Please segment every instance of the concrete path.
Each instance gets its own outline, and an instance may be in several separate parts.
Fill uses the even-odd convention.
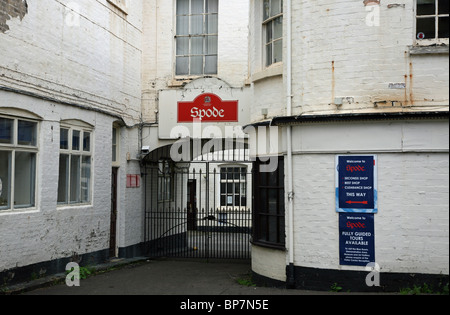
[[[39,288],[23,294],[30,295],[204,295],[216,296],[221,295],[287,295],[330,294],[332,292],[318,292],[249,286],[238,283],[238,280],[249,281],[250,265],[239,261],[225,262],[208,262],[197,260],[145,260],[138,263],[132,264],[110,271],[81,280],[80,287],[68,287],[65,283],[48,287]]]

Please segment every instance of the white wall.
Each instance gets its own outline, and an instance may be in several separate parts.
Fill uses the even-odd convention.
[[[28,209],[0,212],[0,234],[2,238],[0,245],[0,270],[21,267],[44,261],[48,261],[105,250],[109,248],[110,215],[111,177],[111,156],[103,152],[111,152],[111,131],[113,118],[103,114],[87,111],[81,109],[54,104],[26,96],[20,96],[16,94],[0,92],[0,97],[4,102],[33,113],[43,118],[39,123],[37,165],[36,206]],[[92,135],[92,170],[91,174],[92,186],[92,201],[90,205],[82,206],[57,206],[57,194],[59,169],[60,121],[67,119],[80,119],[95,126]],[[2,113],[9,110],[2,107]]]
[[[39,149],[37,161],[36,207],[12,212],[0,212],[0,271],[7,269],[89,253],[109,250],[111,199],[111,166],[112,128],[114,122],[125,123],[120,135],[120,166],[118,184],[118,233],[117,246],[124,247],[142,242],[143,228],[142,193],[140,188],[126,189],[126,174],[140,174],[138,156],[140,152],[138,128],[130,128],[140,121],[141,104],[142,10],[143,0],[127,1],[128,5],[124,12],[113,5],[107,0],[82,0],[78,1],[60,0],[28,0],[28,11],[22,19],[12,17],[8,22],[9,30],[0,33],[0,108],[4,114],[11,108],[27,110],[39,116]],[[59,136],[60,120],[77,119],[93,125],[92,182],[92,204],[85,206],[57,207],[57,195],[59,155]]]
[[[28,0],[28,12],[23,19],[13,18],[8,22],[10,30],[0,34],[0,49],[2,53],[0,60],[0,84],[6,86],[98,109],[121,116],[129,124],[133,124],[139,119],[141,91],[141,77],[140,73],[141,57],[142,1],[129,1],[128,15],[123,14],[106,0],[82,0],[78,1],[62,0]]]
[[[375,110],[399,110],[410,107],[419,108],[432,105],[437,106],[448,105],[448,70],[449,66],[448,55],[410,55],[410,48],[414,43],[415,35],[414,24],[414,1],[397,1],[398,6],[389,7],[388,3],[380,2],[379,26],[370,26],[365,23],[368,12],[362,1],[355,1],[343,4],[339,1],[293,1],[293,51],[294,105],[296,113],[307,113],[336,110],[336,106],[332,105],[335,97],[352,97],[350,103],[346,101],[337,111]],[[374,108],[373,102],[398,101],[392,109],[391,103],[386,104],[388,108]],[[389,83],[405,83],[406,89],[389,89]]]
[[[156,1],[144,1],[144,25],[143,62],[142,66],[143,76],[143,92],[142,113],[145,121],[154,122],[158,120],[155,111],[163,112],[166,105],[159,102],[158,91],[168,89],[183,89],[183,80],[178,82],[175,73],[175,42],[174,38],[176,29],[175,20],[176,0],[158,0]],[[233,0],[219,1],[218,48],[218,74],[212,76],[218,78],[233,88],[243,87],[248,77],[248,31],[249,5],[247,1]],[[187,79],[184,83],[191,82]]]
[[[410,54],[411,48],[415,43],[414,1],[400,0],[393,6],[382,1],[379,7],[379,26],[370,26],[365,23],[369,12],[362,1],[343,2],[326,0],[308,1],[292,1],[292,53],[293,115],[304,114],[335,113],[364,111],[368,112],[441,109],[448,110],[449,100],[449,68],[448,53],[432,54]],[[262,104],[269,109],[269,118],[284,114],[286,104],[285,100],[286,88],[281,87],[287,66],[286,41],[284,43],[284,61],[277,66],[263,67],[263,37],[261,11],[261,1],[253,0],[251,4],[250,33],[250,77],[254,85],[255,99],[261,98],[252,109],[252,121],[262,120],[261,111]],[[342,107],[334,105],[335,98],[344,98]],[[391,84],[404,84],[406,88],[392,88]],[[285,17],[284,32],[285,37],[287,26]],[[285,0],[285,13],[287,9]]]
[[[382,272],[418,273],[431,274],[448,274],[449,253],[448,248],[448,224],[449,202],[448,193],[449,171],[448,148],[448,121],[437,122],[399,122],[368,124],[355,123],[349,128],[345,125],[307,125],[294,128],[294,137],[297,150],[300,146],[304,149],[294,154],[294,188],[295,194],[294,231],[295,265],[299,266],[326,269],[357,269],[360,267],[349,267],[339,266],[339,217],[335,210],[335,155],[344,153],[353,154],[369,153],[378,155],[378,203],[379,212],[375,216],[375,255]],[[420,149],[410,147],[407,139],[420,139],[424,133],[434,133],[435,142],[420,141]],[[377,136],[371,138],[372,127],[377,128]],[[321,138],[326,133],[330,139]],[[380,146],[383,141],[386,145]]]

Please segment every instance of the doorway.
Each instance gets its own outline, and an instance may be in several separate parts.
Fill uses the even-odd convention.
[[[113,166],[112,170],[111,191],[111,209],[110,232],[110,240],[109,255],[111,258],[117,256],[116,249],[117,242],[116,238],[117,230],[117,192],[118,176],[118,172],[119,168]]]
[[[197,205],[196,197],[197,195],[197,180],[193,179],[189,179],[188,181],[187,192],[187,212],[188,210],[187,217],[187,226],[189,231],[196,231],[197,229],[197,210],[198,212]]]

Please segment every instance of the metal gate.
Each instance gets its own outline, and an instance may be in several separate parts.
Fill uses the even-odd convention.
[[[201,159],[186,163],[176,163],[162,155],[158,156],[158,160],[146,164],[144,181],[146,193],[145,202],[145,243],[147,254],[151,257],[216,258],[223,259],[250,259],[251,246],[250,241],[252,226],[252,163],[248,161],[244,152],[244,159],[239,159],[233,154],[233,158],[209,159]]]

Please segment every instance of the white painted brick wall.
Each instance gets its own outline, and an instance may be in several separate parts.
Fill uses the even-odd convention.
[[[142,1],[136,0],[129,2],[128,13],[126,17],[105,0],[58,1],[54,0],[28,0],[28,12],[22,20],[15,18],[8,21],[10,30],[0,34],[0,86],[19,90],[95,109],[90,111],[0,90],[0,108],[9,107],[27,110],[42,117],[38,136],[39,148],[37,165],[36,208],[12,212],[0,212],[0,271],[31,264],[104,250],[109,248],[111,191],[111,147],[113,122],[118,119],[95,111],[99,110],[120,117],[130,126],[140,121],[141,101]],[[93,139],[92,205],[88,206],[57,207],[57,196],[59,153],[59,122],[66,119],[79,119],[94,126]],[[136,159],[139,149],[137,129],[122,128],[120,147],[121,168],[119,174],[118,235],[118,246],[133,245],[142,241],[140,225],[142,210],[140,189],[129,192],[125,187],[127,173],[140,174],[139,165]],[[70,24],[66,19],[71,13],[75,19]],[[79,15],[70,10],[68,6],[75,8]],[[130,153],[131,161],[126,161],[127,153]]]
[[[2,238],[0,245],[0,271],[8,269],[61,258],[70,257],[74,254],[80,255],[103,250],[109,248],[109,235],[110,227],[109,223],[110,209],[111,155],[104,152],[111,152],[111,130],[113,118],[105,115],[76,108],[53,104],[33,98],[10,93],[0,92],[2,102],[33,112],[45,119],[39,123],[38,145],[36,197],[36,207],[31,209],[0,212],[0,234]],[[82,119],[86,122],[94,124],[92,143],[93,148],[92,161],[92,205],[84,206],[57,207],[57,200],[59,153],[59,137],[60,121],[66,119]]]
[[[448,148],[448,133],[443,132],[442,152],[434,149],[427,149],[423,144],[424,152],[413,152],[401,147],[400,141],[397,149],[392,148],[387,152],[374,150],[369,153],[378,155],[378,187],[379,213],[375,215],[375,241],[376,261],[380,266],[382,272],[448,274],[449,258],[448,242],[449,188],[449,171]],[[339,266],[339,250],[338,215],[335,211],[335,155],[325,141],[322,147],[316,147],[314,152],[294,155],[294,165],[295,219],[294,223],[295,229],[295,264],[299,266],[328,269],[357,269],[360,267],[351,267]],[[344,126],[334,125],[334,141],[349,153],[368,152],[346,145],[346,131]],[[429,129],[445,131],[445,122],[432,125],[419,124],[415,130],[403,131],[409,137]],[[392,137],[393,133],[380,126],[378,137]],[[316,142],[311,136],[308,141]],[[402,126],[401,122],[392,125]],[[300,134],[303,127],[298,127]]]
[[[144,1],[144,16],[149,18],[144,19],[144,28],[145,40],[143,46],[143,100],[142,111],[146,121],[156,121],[155,110],[164,111],[164,104],[158,104],[158,89],[180,88],[171,84],[175,78],[175,42],[174,38],[176,30],[175,21],[176,1],[159,0],[157,1]],[[219,1],[218,50],[218,72],[217,77],[226,82],[233,87],[243,87],[248,75],[248,31],[249,5],[247,1],[235,0]]]
[[[6,86],[20,89],[96,108],[122,116],[129,125],[139,120],[141,91],[141,77],[140,73],[141,59],[142,1],[134,0],[130,2],[128,16],[121,15],[105,0],[94,1],[88,0],[73,1],[67,0],[30,0],[28,4],[28,14],[22,19],[11,19],[8,23],[10,30],[5,33],[0,33],[0,49],[2,53],[0,65],[1,73],[0,84]],[[77,13],[68,8],[76,8]]]
[[[448,109],[449,79],[449,67],[448,54],[409,55],[409,48],[415,41],[413,1],[406,0],[396,1],[400,6],[388,7],[389,3],[382,1],[380,8],[380,25],[371,27],[366,24],[367,11],[363,1],[352,1],[348,2],[324,0],[310,1],[292,1],[292,56],[293,100],[294,114],[308,114],[365,111],[400,111],[405,109],[428,110],[432,105],[434,109]],[[263,69],[262,32],[260,11],[262,2],[255,0],[251,2],[250,33],[250,75],[253,77]],[[278,88],[282,78],[269,76],[264,80],[255,82],[255,99],[263,89],[265,95],[277,94],[286,95],[286,88]],[[286,105],[285,98],[272,99],[269,117],[283,115]],[[341,108],[333,105],[335,97],[351,98],[349,103],[345,100]],[[260,109],[255,107],[252,113],[252,121],[261,120]],[[406,89],[389,89],[389,83],[405,83]],[[386,104],[381,103],[379,108],[374,107],[374,103],[388,101]],[[284,56],[284,74],[287,66],[285,51]],[[393,108],[389,100],[397,102]]]

